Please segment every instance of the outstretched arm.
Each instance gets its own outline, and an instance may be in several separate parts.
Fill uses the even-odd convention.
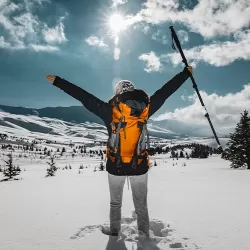
[[[71,83],[66,80],[59,77],[57,76],[50,75],[46,76],[47,80],[51,82],[55,86],[59,88],[71,96],[79,101],[91,112],[102,119],[105,119],[109,109],[109,107],[108,103],[104,102],[81,88]]]
[[[189,67],[185,67],[184,70],[175,76],[169,81],[160,89],[155,92],[150,98],[150,103],[149,117],[151,116],[164,104],[165,100],[173,94],[188,78],[192,72],[192,68],[190,65]]]

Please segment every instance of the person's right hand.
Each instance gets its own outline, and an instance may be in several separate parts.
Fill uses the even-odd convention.
[[[54,83],[54,82],[56,78],[56,76],[54,75],[47,75],[46,78],[49,82]]]

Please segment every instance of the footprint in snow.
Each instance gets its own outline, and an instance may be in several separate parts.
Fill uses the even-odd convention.
[[[190,242],[189,238],[185,237],[184,238],[180,238],[170,224],[156,219],[150,219],[150,238],[146,239],[142,237],[138,236],[137,219],[135,212],[133,211],[131,217],[122,217],[121,222],[121,232],[119,237],[115,237],[110,236],[110,239],[108,244],[106,250],[109,250],[109,246],[113,244],[112,241],[116,240],[119,238],[123,241],[119,241],[119,243],[124,245],[124,241],[127,242],[131,242],[133,245],[132,250],[165,250],[169,249],[186,250],[194,250],[201,249],[195,244]],[[105,222],[104,224],[96,225],[91,225],[80,228],[76,234],[71,237],[71,239],[76,239],[80,238],[85,237],[97,230],[101,231],[104,235],[109,235],[109,222]],[[126,250],[128,248],[118,248]],[[135,244],[137,247],[133,248]]]

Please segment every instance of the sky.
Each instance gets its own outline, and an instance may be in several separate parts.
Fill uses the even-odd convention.
[[[181,43],[189,64],[193,66],[193,74],[202,97],[215,127],[221,134],[230,132],[235,125],[244,109],[250,109],[250,0],[202,0],[198,1],[158,0],[135,1],[129,0],[93,0],[89,1],[43,0],[0,0],[0,104],[38,108],[53,106],[65,106],[79,105],[80,103],[46,81],[45,76],[49,74],[55,74],[77,85],[101,99],[106,101],[112,98],[114,85],[118,80],[125,79],[131,80],[137,88],[144,89],[150,96],[170,79],[183,70],[184,65],[178,51],[173,50],[169,27],[173,25]],[[192,87],[191,81],[187,80],[165,103],[161,109],[155,114],[154,119],[158,121],[167,121],[182,126],[186,126],[190,129],[200,127],[204,134],[210,135],[211,131],[196,93]]]

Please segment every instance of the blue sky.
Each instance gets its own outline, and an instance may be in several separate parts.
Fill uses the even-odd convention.
[[[173,25],[181,41],[184,51],[189,62],[194,68],[194,76],[214,124],[221,133],[230,131],[239,118],[239,113],[250,107],[250,2],[246,0],[239,0],[236,5],[234,0],[221,1],[202,0],[198,1],[158,0],[135,1],[129,0],[94,0],[88,1],[64,0],[23,0],[19,1],[7,0],[0,0],[0,104],[38,108],[49,106],[64,106],[79,105],[79,103],[58,89],[50,85],[45,79],[46,74],[54,74],[64,78],[94,94],[101,99],[107,101],[113,94],[113,84],[120,79],[128,79],[134,82],[137,88],[143,88],[150,96],[166,82],[183,69],[180,54],[172,49],[169,26]],[[168,99],[160,111],[156,114],[155,119],[175,122],[181,126],[185,125],[191,129],[199,125],[199,129],[205,134],[211,134],[197,97],[192,87],[192,83],[188,79],[181,88]],[[110,26],[110,19],[113,15],[113,20]]]

